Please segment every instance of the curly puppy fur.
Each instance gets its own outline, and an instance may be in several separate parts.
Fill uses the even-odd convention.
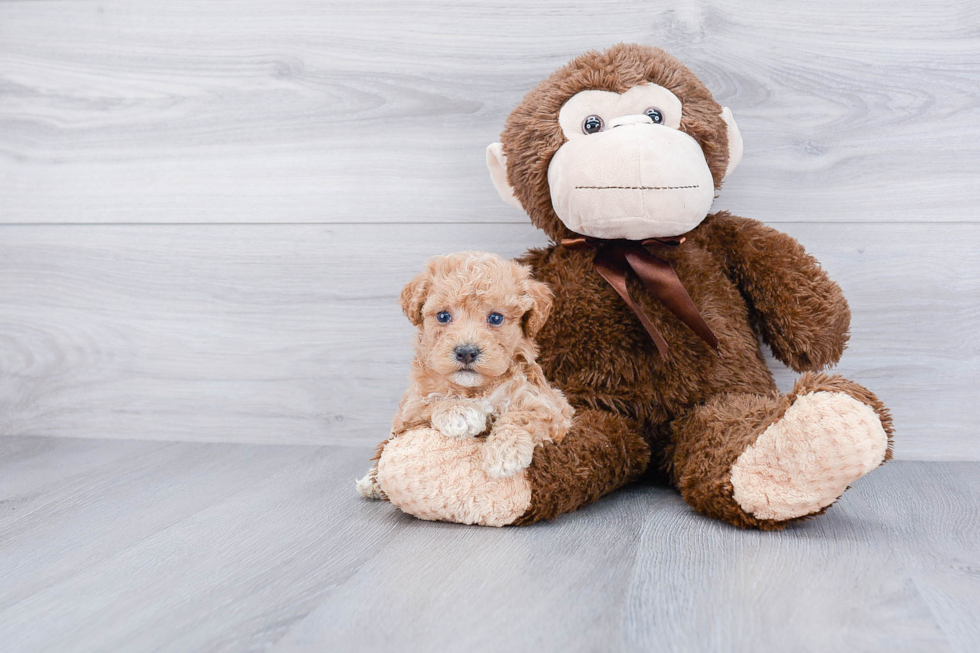
[[[490,477],[501,478],[514,475],[530,465],[534,448],[548,442],[560,443],[571,424],[573,411],[561,392],[549,386],[536,360],[537,352],[533,337],[546,321],[552,303],[548,286],[531,278],[529,268],[488,253],[464,252],[430,259],[424,270],[403,289],[400,302],[406,315],[419,329],[409,386],[393,422],[392,439],[414,429],[433,428],[449,438],[469,438],[488,433],[482,448],[484,468]],[[373,498],[386,498],[376,480],[377,465],[357,484],[361,494]],[[458,353],[462,347],[478,353],[473,360],[461,360]],[[501,324],[491,324],[489,316],[496,313],[503,317]]]

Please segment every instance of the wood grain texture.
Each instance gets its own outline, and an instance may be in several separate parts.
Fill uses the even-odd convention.
[[[428,255],[472,247],[513,255],[543,240],[522,214],[501,204],[488,181],[483,154],[512,108],[540,78],[584,50],[627,40],[663,46],[687,62],[738,117],[746,143],[745,159],[715,204],[778,226],[801,238],[845,288],[854,309],[854,338],[840,370],[877,391],[894,410],[899,430],[898,456],[913,459],[980,459],[973,406],[979,375],[977,217],[980,194],[980,6],[969,0],[794,3],[740,0],[522,2],[235,0],[218,3],[0,1],[0,434],[287,443],[368,443],[381,439],[404,384],[411,331],[394,306],[398,290]],[[778,382],[787,389],[794,375],[776,365]]]
[[[0,434],[282,443],[375,443],[384,439],[407,379],[413,330],[398,308],[397,295],[428,255],[477,248],[512,256],[542,239],[533,228],[515,225],[347,226],[343,225],[4,227],[0,251]],[[909,459],[978,459],[980,449],[975,433],[975,398],[980,356],[969,335],[980,331],[980,257],[972,256],[980,225],[950,225],[943,233],[923,225],[789,225],[780,225],[808,246],[843,288],[853,308],[852,342],[838,371],[874,389],[893,410],[898,430],[896,456]],[[796,376],[774,361],[780,386],[788,390]]]
[[[674,651],[975,651],[980,645],[978,566],[980,562],[980,463],[892,462],[859,481],[825,516],[778,534],[740,530],[694,515],[673,490],[633,485],[580,512],[530,527],[497,529],[420,522],[383,503],[364,500],[354,494],[353,480],[366,466],[370,448],[159,443],[7,437],[0,442],[15,460],[0,457],[0,479],[13,467],[43,463],[61,470],[36,483],[0,491],[0,515],[6,519],[15,505],[19,517],[5,521],[0,534],[0,636],[5,652],[186,651],[544,651],[643,650]]]
[[[484,147],[496,139],[508,112],[536,82],[580,52],[626,40],[662,46],[686,61],[739,120],[746,145],[744,162],[721,195],[718,206],[766,221],[977,221],[980,167],[980,6],[972,0],[787,3],[770,0],[564,0],[557,2],[423,0],[409,3],[290,0],[177,1],[136,4],[118,1],[39,2],[0,2],[0,221],[8,223],[365,222],[524,222],[524,216],[499,202],[484,167]]]

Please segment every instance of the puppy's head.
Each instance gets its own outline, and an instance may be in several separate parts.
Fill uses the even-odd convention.
[[[491,383],[510,369],[518,349],[528,354],[534,351],[530,340],[544,324],[551,307],[551,294],[546,285],[531,278],[529,268],[488,253],[464,252],[430,259],[425,269],[406,286],[401,295],[401,306],[406,315],[420,330],[419,363],[428,370],[459,386],[475,388]]]

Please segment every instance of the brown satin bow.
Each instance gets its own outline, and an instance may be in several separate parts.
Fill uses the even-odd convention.
[[[637,316],[654,342],[661,356],[665,355],[668,349],[667,343],[640,306],[630,296],[627,287],[627,270],[632,269],[640,279],[648,291],[704,341],[717,351],[718,340],[700,314],[670,263],[655,256],[648,251],[647,247],[676,247],[685,241],[682,237],[646,239],[640,242],[620,239],[606,240],[582,236],[561,240],[561,246],[571,249],[595,249],[594,265],[597,271],[616,291]]]

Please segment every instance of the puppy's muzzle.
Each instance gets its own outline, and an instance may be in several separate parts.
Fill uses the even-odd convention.
[[[478,359],[481,354],[481,350],[478,346],[471,344],[464,344],[458,346],[453,350],[456,360],[465,366],[469,365]]]

